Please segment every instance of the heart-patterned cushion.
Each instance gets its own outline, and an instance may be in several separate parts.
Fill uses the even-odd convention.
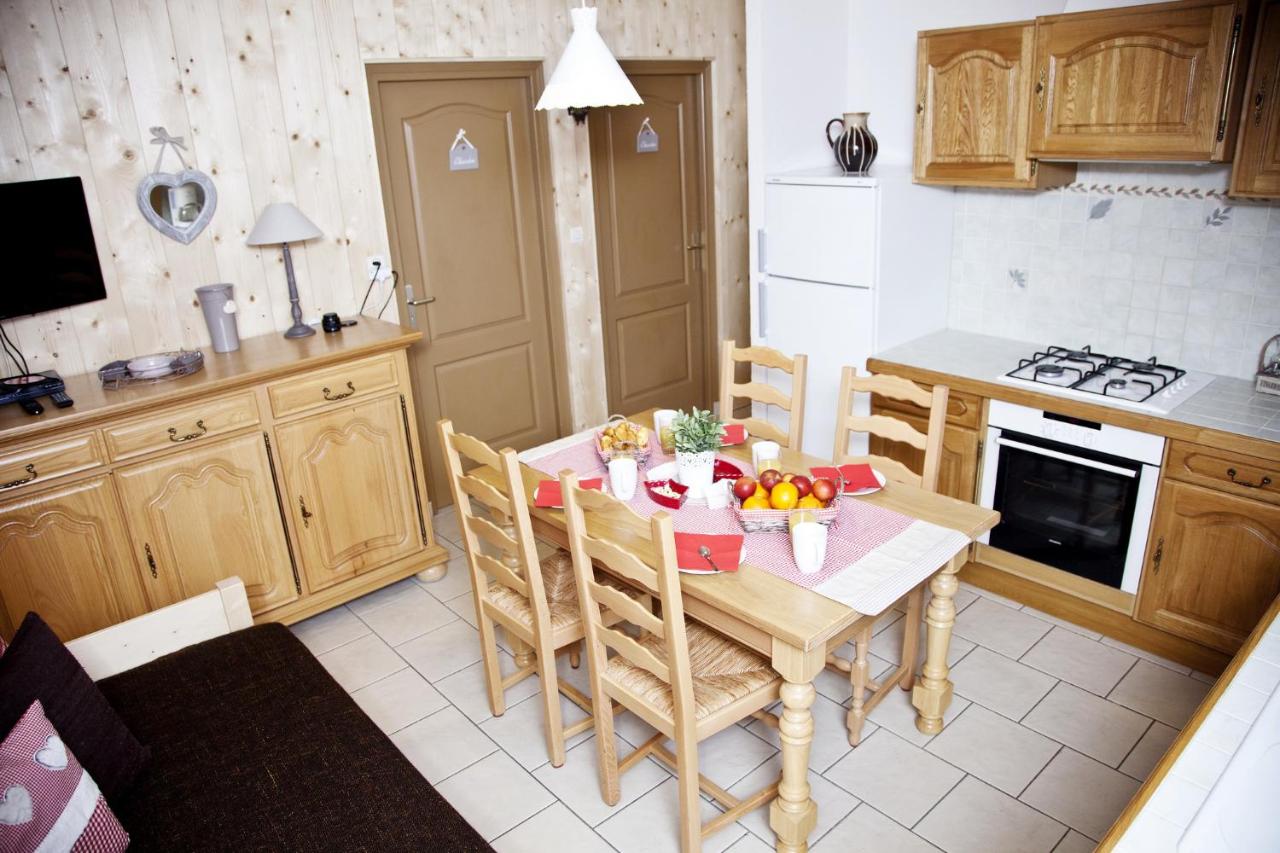
[[[0,847],[5,853],[34,853],[38,850],[73,850],[85,853],[115,853],[126,849],[129,839],[93,780],[67,748],[46,716],[41,701],[34,701],[0,745]]]

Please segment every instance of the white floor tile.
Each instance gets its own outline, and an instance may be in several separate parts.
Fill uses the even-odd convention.
[[[824,772],[853,748],[848,745],[847,708],[819,695],[811,708],[815,729],[811,747],[809,767],[817,773]],[[748,726],[748,730],[779,749],[781,744],[779,731],[756,719]],[[865,740],[878,727],[874,722],[868,721],[864,723],[862,735]],[[770,711],[778,714],[782,708],[779,704]]]
[[[1023,606],[1022,611],[1052,624],[1093,640],[1100,640],[1104,636],[1099,632],[1095,631],[1029,606]]]
[[[473,722],[479,723],[492,717],[482,662],[477,662],[455,673],[434,682],[434,686]],[[539,692],[541,683],[535,676],[523,680],[505,690],[504,697],[507,705],[514,705]],[[507,652],[499,651],[500,672],[505,676],[517,671],[514,660]]]
[[[1017,851],[1021,853],[1049,853],[1068,830],[1065,826],[972,776],[968,776],[953,790],[914,828],[916,833],[950,853],[990,853],[994,851]]]
[[[960,590],[972,593],[982,598],[997,602],[1014,609],[1018,609],[1022,607],[1022,603],[1012,599],[962,581],[959,585]]]
[[[1125,643],[1110,637],[1104,636],[1100,641],[1105,644],[1179,673],[1186,675],[1191,674],[1191,668],[1177,663],[1145,650]]]
[[[869,721],[889,730],[916,746],[924,746],[935,736],[922,733],[916,728],[917,711],[911,702],[911,694],[894,686],[888,686],[882,689],[891,691],[869,716]],[[953,695],[950,703],[943,716],[944,729],[948,725],[970,705],[969,699]]]
[[[429,782],[436,784],[497,750],[497,745],[453,707],[447,707],[403,729],[390,737],[392,741]]]
[[[844,703],[851,698],[852,691],[849,675],[829,667],[823,669],[814,682],[815,689],[821,695],[837,703]],[[883,674],[892,669],[895,665],[871,653],[868,658],[869,670],[873,678],[878,678]],[[853,656],[852,644],[847,644],[834,652],[836,656],[848,659]]]
[[[1054,849],[1054,853],[1093,853],[1097,846],[1094,841],[1074,830],[1070,830]]]
[[[954,634],[993,651],[1015,659],[1026,653],[1032,646],[1052,628],[1050,624],[1018,609],[1014,609],[988,598],[979,598],[957,616],[954,629]]]
[[[1110,700],[1179,729],[1184,726],[1209,689],[1208,685],[1191,677],[1144,660],[1138,662],[1108,696]]]
[[[410,577],[385,586],[352,601],[346,605],[356,616],[362,617],[375,610],[382,607],[404,595],[410,595],[421,589],[414,579]]]
[[[501,752],[496,752],[438,784],[436,788],[449,802],[486,840],[491,841],[547,807],[554,801],[554,797],[510,757]]]
[[[961,771],[882,728],[874,733],[824,774],[830,780],[903,825],[912,826],[949,791],[964,775]]]
[[[432,582],[419,582],[420,587],[442,603],[473,590],[468,566],[464,555],[454,557],[449,560],[444,577]]]
[[[812,848],[813,853],[935,853],[937,848],[864,802],[857,808]]]
[[[356,702],[384,733],[389,735],[447,706],[449,702],[412,668],[406,667],[397,672],[352,693],[352,697]]]
[[[1149,727],[1149,718],[1067,683],[1061,682],[1021,721],[1024,725],[1099,761],[1111,767],[1118,767]]]
[[[480,728],[525,768],[531,770],[550,761],[545,734],[545,724],[540,681],[535,677],[530,679],[540,686],[536,694],[514,705],[508,707],[502,716],[491,717],[480,724]],[[563,728],[586,718],[588,714],[561,695],[560,702]],[[565,745],[570,747],[586,739],[592,730],[572,736]]]
[[[811,790],[810,796],[818,806],[818,816],[817,823],[809,839],[811,844],[826,834],[860,803],[855,797],[817,773],[811,773],[809,779]],[[751,772],[729,791],[740,799],[754,794],[779,779],[781,771],[780,756],[775,756]],[[769,802],[738,819],[738,823],[762,840],[771,843],[777,839],[769,825]]]
[[[599,834],[621,853],[680,853],[677,783],[674,777],[670,779],[651,790],[597,827]],[[727,849],[744,835],[745,830],[735,823],[704,839],[701,846],[704,853],[716,853]],[[706,799],[699,799],[702,809],[701,820],[705,823],[720,812]]]
[[[458,547],[462,547],[462,541],[455,507],[450,506],[435,513],[432,523],[432,527],[436,537],[445,540]]]
[[[546,764],[534,771],[535,778],[548,788],[578,816],[589,825],[596,826],[613,815],[620,813],[623,808],[671,776],[664,768],[649,758],[642,760],[622,775],[620,780],[621,798],[616,806],[606,805],[601,794],[595,736],[568,750],[566,764],[558,769]],[[631,746],[615,737],[619,757],[629,754]]]
[[[1057,682],[1054,678],[980,646],[966,656],[950,673],[955,692],[1013,720],[1020,720]]]
[[[413,584],[396,597],[373,610],[360,614],[360,618],[379,636],[390,645],[398,646],[409,640],[455,621],[458,617],[455,613],[424,591],[417,584]]]
[[[699,772],[716,784],[729,789],[779,751],[775,747],[749,732],[746,728],[733,725],[698,743]],[[675,755],[675,742],[668,739],[664,744]]]
[[[1141,781],[1145,780],[1177,736],[1179,731],[1155,720],[1150,727],[1120,766],[1121,772]]]
[[[1099,696],[1106,696],[1134,664],[1137,659],[1132,655],[1060,627],[1055,627],[1018,660],[1022,663],[1031,666]]]
[[[444,602],[445,606],[458,617],[464,620],[474,628],[478,628],[478,624],[474,597],[472,591],[468,588],[458,595]],[[500,629],[496,629],[500,638],[502,633]]]
[[[1006,793],[1017,797],[1051,759],[1060,747],[1057,743],[976,704],[970,706],[927,745],[927,750]]]
[[[369,628],[344,606],[339,606],[291,626],[291,630],[312,653],[317,656],[371,633]]]
[[[1103,836],[1140,786],[1135,780],[1069,749],[1063,749],[1019,798],[1026,803],[1096,841]]]
[[[492,845],[497,853],[545,853],[552,850],[571,851],[585,853],[612,853],[612,848],[598,835],[569,810],[563,803],[558,801],[499,837]]]
[[[902,644],[905,627],[905,616],[873,636],[870,648],[871,654],[895,665],[901,661]],[[976,646],[973,642],[953,632],[948,649],[948,665],[952,667]],[[922,664],[926,647],[927,625],[922,621],[918,627],[920,634],[917,668]]]
[[[772,853],[775,849],[774,844],[767,844],[752,834],[748,833],[741,838],[728,848],[727,853]]]
[[[405,667],[405,662],[384,642],[376,636],[370,634],[320,655],[316,658],[340,685],[349,692],[360,689]]]
[[[467,667],[481,659],[479,632],[464,621],[459,620],[397,646],[398,653],[428,680],[433,682]]]

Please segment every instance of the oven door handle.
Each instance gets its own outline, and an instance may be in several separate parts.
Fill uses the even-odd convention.
[[[1001,436],[996,439],[997,444],[1077,464],[1134,479],[1139,474],[1135,470],[1074,456],[1050,449],[1012,440]]]

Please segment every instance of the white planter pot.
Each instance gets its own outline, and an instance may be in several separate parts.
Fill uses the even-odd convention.
[[[688,453],[676,451],[677,477],[678,481],[689,488],[690,497],[700,497],[706,489],[711,486],[713,479],[715,456],[715,451],[706,451],[698,453]]]

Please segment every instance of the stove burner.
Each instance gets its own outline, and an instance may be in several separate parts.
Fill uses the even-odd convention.
[[[1062,358],[1075,361],[1088,361],[1091,354],[1089,348],[1082,350],[1069,350],[1060,354]]]
[[[1126,379],[1119,378],[1108,380],[1107,386],[1119,389],[1126,387],[1128,383]]]
[[[1047,364],[1045,365],[1038,365],[1035,369],[1035,373],[1050,376],[1060,376],[1064,371],[1063,366],[1056,364]]]

